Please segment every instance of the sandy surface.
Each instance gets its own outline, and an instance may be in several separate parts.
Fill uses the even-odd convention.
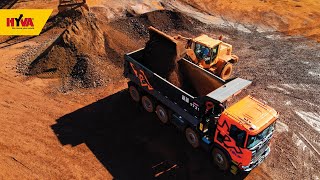
[[[319,44],[304,38],[291,37],[274,31],[260,31],[259,17],[263,20],[264,16],[244,16],[242,23],[238,19],[241,13],[251,11],[252,7],[244,1],[233,1],[233,5],[223,6],[234,8],[232,15],[226,15],[222,7],[216,11],[227,17],[211,16],[183,3],[172,1],[163,1],[163,7],[156,1],[87,1],[92,6],[91,10],[98,18],[97,25],[98,29],[97,34],[102,33],[104,42],[102,48],[109,47],[99,53],[107,58],[95,62],[104,67],[113,66],[107,72],[114,73],[103,85],[95,88],[73,87],[64,89],[65,81],[59,76],[26,76],[16,72],[17,64],[23,53],[30,57],[29,52],[41,49],[49,39],[58,35],[64,28],[52,28],[40,36],[32,38],[23,38],[1,37],[0,50],[2,57],[0,64],[0,178],[5,179],[150,179],[212,179],[216,178],[235,179],[319,179],[320,144],[319,139],[320,105],[320,63]],[[271,149],[271,153],[267,160],[249,174],[236,176],[219,172],[211,163],[210,156],[201,150],[192,149],[181,133],[171,126],[162,126],[157,120],[155,115],[147,113],[131,101],[126,90],[126,79],[113,75],[122,72],[122,54],[143,46],[147,38],[146,27],[151,24],[172,34],[179,33],[185,35],[194,36],[204,33],[214,36],[223,34],[226,42],[233,44],[235,53],[241,58],[236,66],[234,75],[254,81],[253,85],[243,93],[249,93],[272,106],[281,114]],[[292,14],[297,19],[297,23],[289,22],[291,30],[299,27],[299,23],[307,17],[306,13],[299,14],[295,9],[303,9],[309,13],[318,14],[312,10],[318,5],[316,1],[309,2],[315,5],[310,6],[302,1],[286,1],[286,9],[282,11],[276,9],[284,6],[268,1],[256,1],[262,11],[269,11],[272,6],[276,15],[289,20]],[[191,29],[184,28],[184,22],[176,21],[178,16],[167,16],[167,12],[136,17],[131,16],[141,13],[163,8],[174,9],[204,22],[200,27]],[[23,2],[17,1],[12,8],[27,8],[56,7],[57,1],[37,1]],[[81,43],[86,35],[89,41],[96,34],[72,33],[75,39],[67,42],[82,41],[76,44],[78,50],[84,51],[87,47]],[[317,31],[317,27],[308,26],[308,31],[292,32],[309,37],[309,33]],[[275,21],[267,25],[285,32],[280,26],[275,26],[279,22]],[[203,8],[203,1],[196,1],[194,7]],[[209,1],[207,8],[215,5],[210,3],[219,1]],[[257,26],[246,26],[248,22],[257,24]],[[84,52],[90,55],[99,56],[93,52]],[[155,17],[161,17],[162,21],[157,21]],[[284,13],[292,12],[289,16]]]
[[[320,41],[320,2],[317,0],[281,0],[277,1],[269,0],[235,0],[231,1],[217,0],[181,0],[181,1],[203,10],[208,13],[222,17],[230,20],[240,22],[249,26],[252,25],[260,25],[270,27],[290,35],[305,36],[315,40]]]

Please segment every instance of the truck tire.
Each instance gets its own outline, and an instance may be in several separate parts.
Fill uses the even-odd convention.
[[[192,129],[191,128],[187,128],[185,132],[186,138],[188,142],[193,146],[191,147],[198,148],[200,144],[198,143],[200,143],[198,134]]]
[[[139,102],[140,100],[140,94],[136,87],[132,85],[130,85],[129,88],[129,92],[131,97],[135,102]]]
[[[233,67],[231,63],[227,63],[223,68],[220,74],[220,77],[225,80],[230,78],[231,75],[233,70]]]
[[[141,98],[143,108],[148,112],[154,112],[154,108],[155,106],[153,101],[147,96],[142,96],[142,100]]]
[[[216,165],[217,165],[219,169],[223,171],[227,171],[230,167],[230,164],[228,159],[224,152],[222,151],[218,148],[214,148],[212,152],[213,160]]]
[[[168,123],[169,121],[169,117],[170,119],[168,111],[163,105],[158,105],[156,108],[156,113],[160,121],[164,124]]]

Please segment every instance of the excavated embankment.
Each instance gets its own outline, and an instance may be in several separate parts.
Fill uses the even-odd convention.
[[[93,9],[90,12],[83,8],[79,8],[71,11],[76,11],[77,16],[71,18],[70,23],[63,35],[58,39],[49,51],[45,54],[35,59],[28,67],[28,74],[46,78],[62,78],[64,86],[72,87],[74,85],[80,87],[94,87],[108,83],[108,81],[118,79],[122,77],[123,56],[125,53],[144,47],[146,44],[147,49],[151,47],[154,51],[146,56],[149,59],[153,59],[150,64],[153,70],[169,80],[179,87],[183,84],[179,74],[178,67],[175,60],[175,49],[166,44],[146,42],[148,38],[148,26],[154,26],[166,32],[187,31],[200,24],[197,20],[192,19],[180,13],[164,10],[151,12],[138,16],[134,16],[128,15],[116,20],[111,21],[107,19],[98,19],[97,16],[102,17],[99,13],[104,12],[99,9]],[[195,31],[191,30],[191,33]]]

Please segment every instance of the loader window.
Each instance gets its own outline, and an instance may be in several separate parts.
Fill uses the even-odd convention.
[[[229,132],[230,137],[231,137],[236,141],[236,145],[240,147],[244,147],[245,137],[246,139],[246,133],[245,131],[240,129],[236,126],[235,125],[231,125],[230,130],[230,134]]]
[[[211,62],[211,58],[210,53],[211,55],[210,48],[207,47],[200,44],[196,43],[195,48],[195,53],[197,58],[199,59],[203,59],[206,63],[206,64],[210,64]]]
[[[211,59],[213,60],[217,57],[219,48],[219,45],[213,48],[212,49],[212,54]]]

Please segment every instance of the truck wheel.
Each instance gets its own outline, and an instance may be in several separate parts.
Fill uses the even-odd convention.
[[[190,128],[187,128],[185,133],[186,137],[186,138],[188,141],[192,146],[192,147],[196,148],[199,147],[199,137],[195,131],[194,133],[194,130]]]
[[[131,97],[135,102],[139,102],[140,100],[140,94],[136,87],[131,85],[129,88],[129,92]]]
[[[223,68],[221,72],[220,77],[225,80],[229,78],[231,76],[233,69],[233,67],[231,63],[227,63]]]
[[[227,171],[229,169],[230,165],[230,164],[224,152],[223,152],[219,149],[218,148],[214,148],[212,153],[214,162],[219,168],[219,169],[223,171]]]
[[[147,112],[153,112],[154,110],[154,104],[152,100],[147,96],[143,96],[141,100],[142,100],[142,104],[144,108]]]
[[[156,113],[160,121],[165,124],[169,122],[169,115],[168,110],[161,105],[158,105],[156,108]]]

